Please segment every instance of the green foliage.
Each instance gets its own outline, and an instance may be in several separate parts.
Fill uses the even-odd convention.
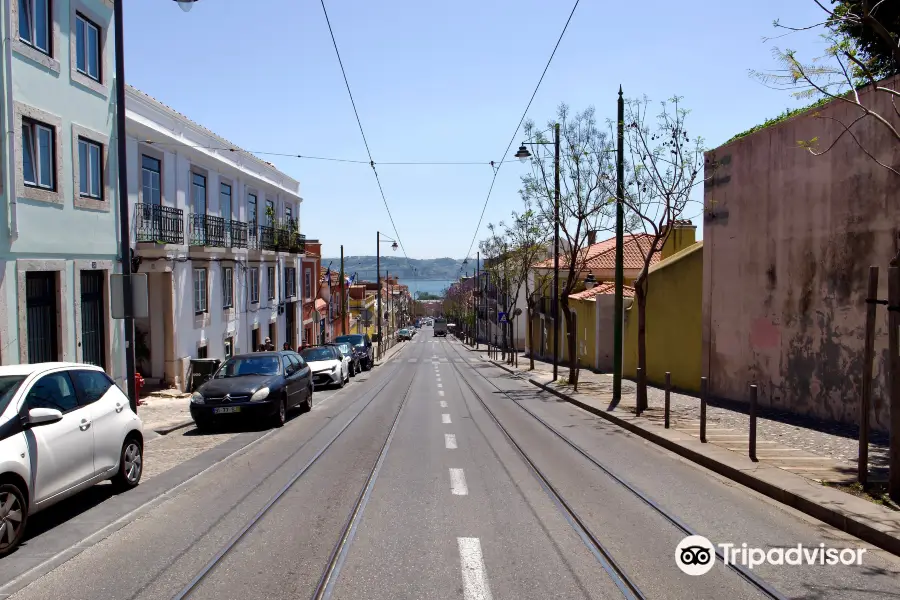
[[[833,100],[827,96],[810,105],[805,107],[785,110],[781,115],[767,120],[762,124],[753,127],[730,138],[726,143],[729,143],[736,140],[750,135],[756,132],[787,120],[797,115],[822,106]]]
[[[418,300],[440,300],[443,296],[437,294],[433,294],[428,292],[420,292],[416,295]]]
[[[900,3],[895,1],[877,2],[869,0],[868,4],[875,7],[871,16],[883,25],[894,41],[892,45],[878,33],[874,27],[863,18],[864,0],[832,0],[834,15],[829,18],[828,27],[837,34],[852,41],[858,50],[860,60],[875,79],[883,78],[900,72],[900,68],[893,56],[892,47],[896,47],[900,29]],[[862,77],[862,70],[855,65],[855,76]]]

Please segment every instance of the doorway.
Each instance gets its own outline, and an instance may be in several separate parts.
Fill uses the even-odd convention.
[[[59,360],[57,305],[57,273],[52,271],[44,272],[26,272],[26,315],[28,363],[32,364]]]

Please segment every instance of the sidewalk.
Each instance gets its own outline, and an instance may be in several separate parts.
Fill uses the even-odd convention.
[[[900,511],[833,487],[855,482],[857,444],[855,439],[846,437],[838,426],[831,433],[818,423],[810,423],[818,428],[802,427],[800,418],[771,413],[757,419],[757,462],[751,461],[748,455],[749,416],[739,410],[707,404],[707,444],[699,441],[699,399],[673,392],[670,397],[670,429],[664,429],[664,391],[648,386],[648,410],[640,417],[635,417],[635,383],[625,380],[621,402],[612,408],[612,376],[581,370],[578,393],[563,383],[569,370],[560,366],[558,382],[552,382],[552,365],[535,359],[535,371],[529,371],[529,358],[519,355],[519,369],[494,361],[497,365],[560,397],[629,431],[722,475],[895,554],[900,555]],[[870,448],[870,463],[876,466],[874,480],[880,473],[880,465],[886,464],[886,440],[880,439]]]

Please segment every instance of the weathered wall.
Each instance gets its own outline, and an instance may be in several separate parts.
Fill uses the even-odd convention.
[[[838,421],[856,423],[861,377],[868,265],[882,267],[879,298],[887,297],[886,269],[895,252],[900,209],[897,196],[900,179],[865,155],[850,136],[845,136],[827,154],[817,157],[799,147],[798,140],[817,139],[824,150],[842,130],[832,118],[848,123],[859,115],[848,103],[834,102],[718,148],[707,154],[703,308],[704,373],[708,375],[711,395],[746,401],[750,383],[757,383],[762,404]],[[886,310],[879,306],[878,315],[872,426],[883,431],[888,428],[888,405],[885,390],[886,338]],[[871,118],[852,128],[859,142],[885,164],[900,165],[900,146]],[[862,101],[900,126],[887,96],[879,98],[865,90]],[[709,166],[718,163],[715,173]]]
[[[651,267],[648,277],[648,291],[646,313],[647,381],[655,385],[664,385],[666,371],[671,372],[672,385],[681,390],[699,392],[702,363],[702,291],[704,248],[704,240],[668,257]],[[635,379],[637,370],[638,313],[637,304],[632,304],[625,314],[623,376]]]

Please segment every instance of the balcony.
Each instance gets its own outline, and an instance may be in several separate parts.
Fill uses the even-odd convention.
[[[256,249],[273,250],[275,249],[275,232],[274,228],[270,226],[260,225],[258,228],[258,234],[256,237]]]
[[[190,214],[190,245],[195,246],[217,247],[222,248],[226,247],[226,222],[224,218],[210,215],[200,214]]]
[[[249,229],[247,223],[234,220],[227,221],[227,246],[231,248],[248,248],[249,241],[248,238],[248,233]]]
[[[137,203],[135,207],[135,226],[137,242],[148,242],[160,244],[184,244],[184,227],[183,210],[154,204]]]

